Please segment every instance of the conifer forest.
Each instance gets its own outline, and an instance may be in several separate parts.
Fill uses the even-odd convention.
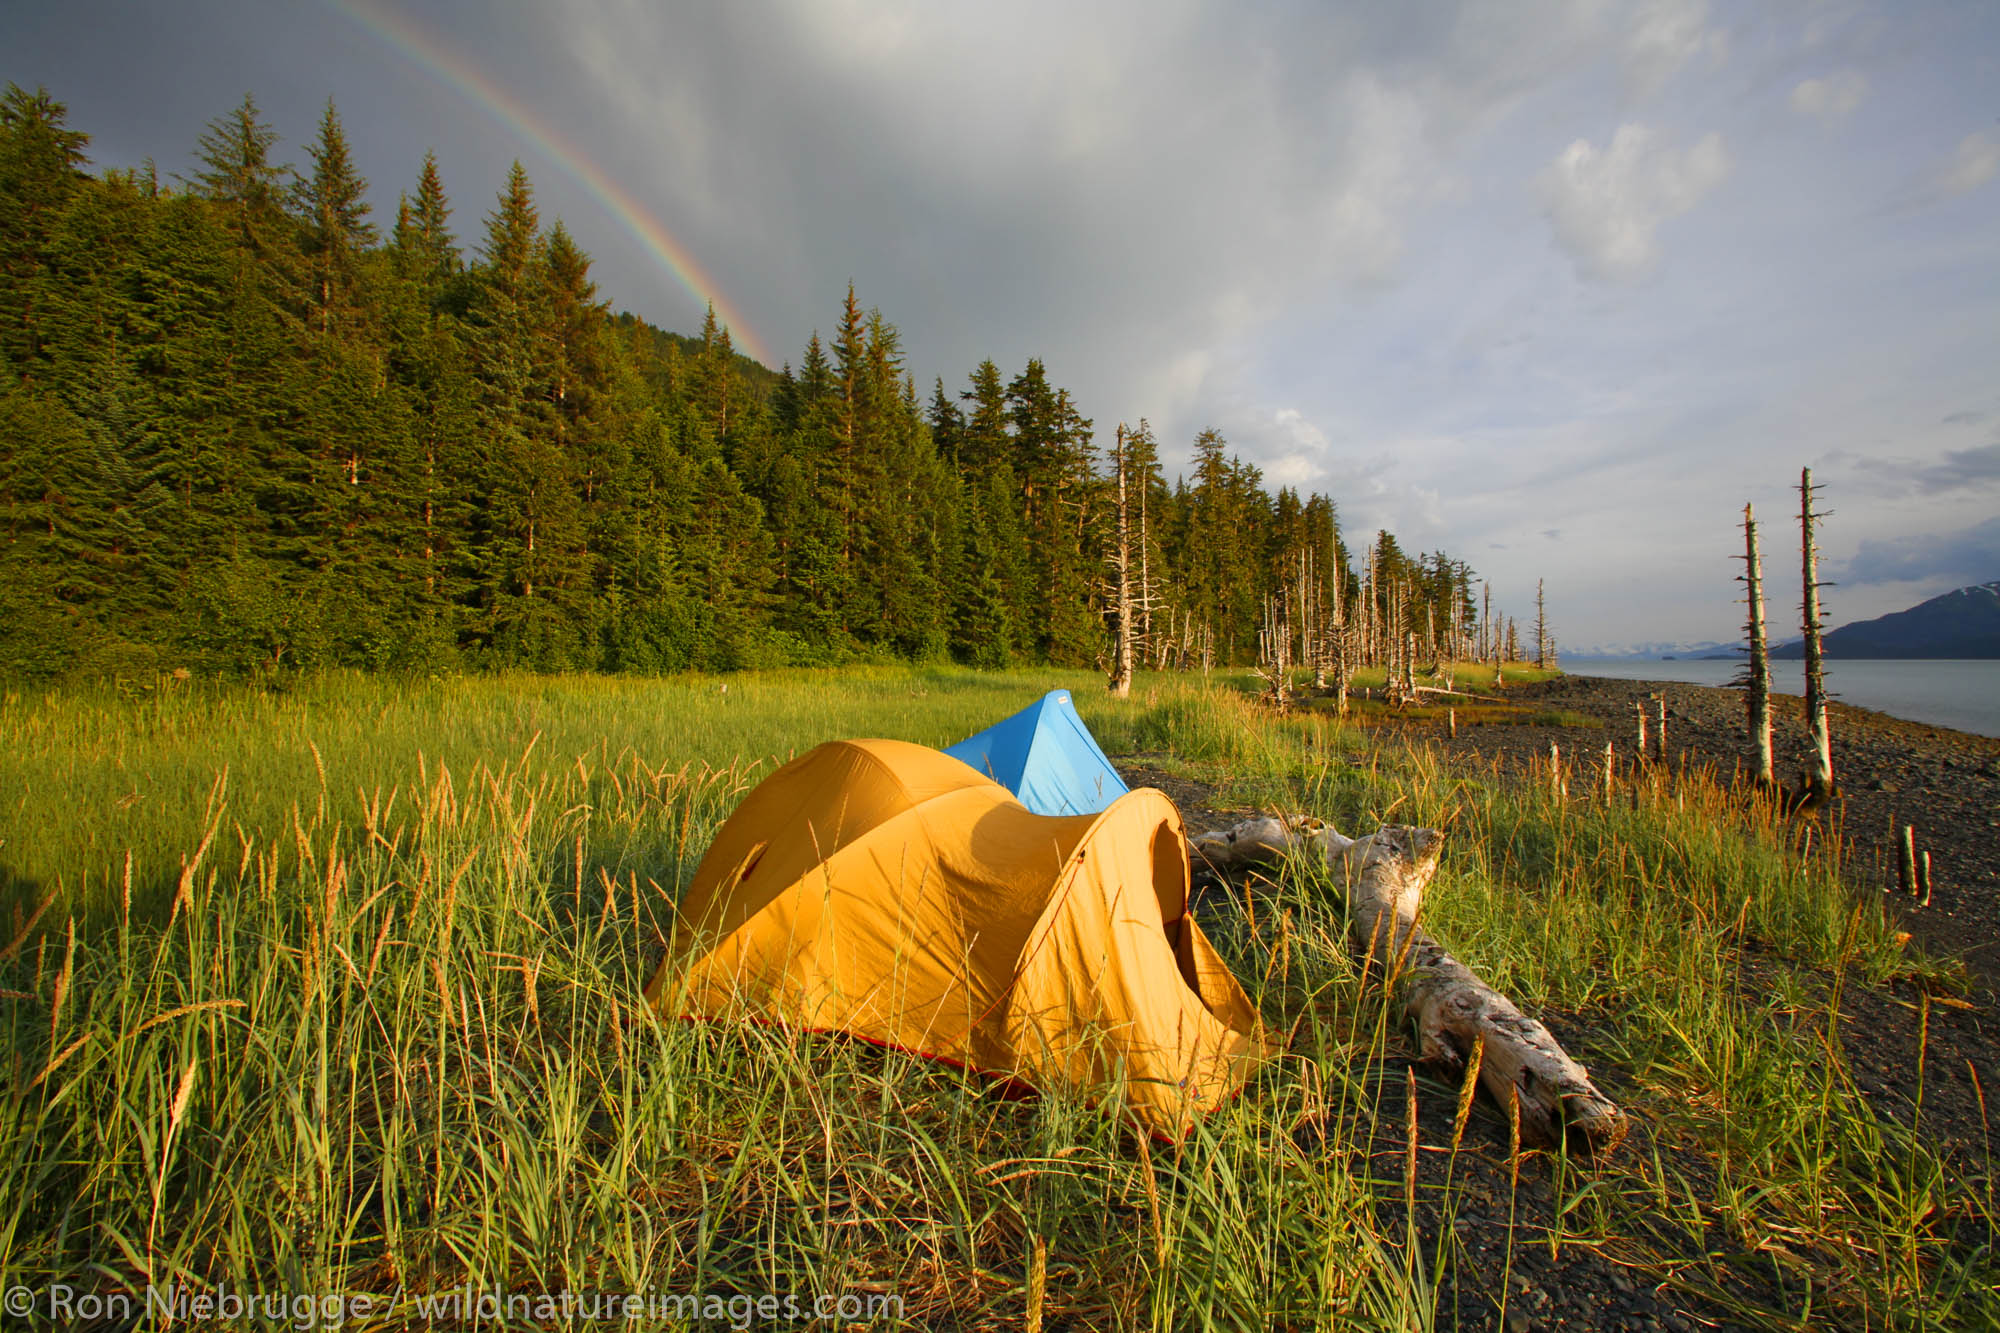
[[[896,659],[1105,666],[1123,606],[1140,666],[1199,668],[1271,658],[1280,635],[1292,662],[1324,664],[1327,628],[1341,627],[1340,666],[1495,655],[1519,648],[1511,623],[1494,618],[1468,564],[1442,553],[1406,555],[1391,534],[1343,535],[1335,497],[1272,487],[1214,430],[1198,435],[1187,474],[1170,476],[1147,423],[1097,423],[1038,359],[1012,370],[983,360],[959,382],[918,386],[897,328],[853,292],[777,373],[738,354],[714,315],[690,338],[617,313],[561,220],[544,218],[518,162],[490,204],[449,200],[434,158],[412,165],[393,218],[375,216],[332,103],[292,165],[250,96],[201,135],[191,176],[92,168],[88,140],[47,92],[8,88],[0,125],[0,674],[26,680],[175,671],[274,676],[321,667],[430,671],[499,668],[663,672]],[[1122,534],[1122,596],[1109,570]]]

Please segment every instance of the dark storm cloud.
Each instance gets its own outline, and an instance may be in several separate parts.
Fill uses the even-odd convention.
[[[1857,460],[1856,469],[1871,477],[1886,490],[1893,493],[1931,495],[1987,488],[2000,483],[2000,441],[1987,445],[1948,451],[1936,460],[1869,458]]]
[[[1939,585],[1942,590],[2000,579],[2000,516],[1950,533],[1910,535],[1886,540],[1862,542],[1855,556],[1845,563],[1839,576],[1842,583],[1861,586],[1886,583],[1922,583]]]

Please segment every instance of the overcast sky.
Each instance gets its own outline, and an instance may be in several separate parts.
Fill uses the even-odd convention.
[[[985,356],[1010,375],[1037,355],[1107,438],[1117,422],[1149,418],[1177,466],[1196,431],[1215,426],[1272,481],[1332,495],[1351,535],[1390,527],[1409,550],[1448,549],[1493,581],[1496,601],[1525,616],[1544,576],[1555,630],[1568,647],[1734,637],[1739,509],[1750,500],[1769,524],[1774,619],[1798,600],[1789,486],[1806,464],[1825,485],[1829,620],[1864,619],[2000,573],[2000,4],[1821,0],[1327,4],[958,5],[847,0],[542,0],[538,3],[16,3],[0,6],[0,76],[66,101],[98,164],[184,172],[202,126],[252,91],[298,164],[327,97],[335,98],[383,222],[434,148],[469,247],[514,157],[533,179],[545,219],[564,218],[613,306],[691,332],[712,296],[747,345],[796,363],[809,332],[831,326],[847,283],[901,329],[921,392],[939,375],[955,390]]]

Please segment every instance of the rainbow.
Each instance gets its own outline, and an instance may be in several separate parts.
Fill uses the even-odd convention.
[[[644,206],[536,112],[474,65],[402,16],[378,12],[359,0],[333,0],[333,6],[396,51],[479,105],[536,146],[599,201],[698,301],[714,306],[718,318],[730,330],[735,349],[767,365],[774,364],[766,347],[689,251]]]

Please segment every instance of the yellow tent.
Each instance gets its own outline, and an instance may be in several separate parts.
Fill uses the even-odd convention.
[[[1118,1097],[1150,1130],[1173,1137],[1236,1090],[1264,1046],[1256,1010],[1187,911],[1189,872],[1182,822],[1170,799],[1154,789],[1133,790],[1099,814],[1055,817],[1033,815],[999,785],[956,759],[910,743],[874,740],[824,744],[778,770],[749,794],[721,829],[683,898],[670,953],[648,986],[648,1000],[663,1012],[688,1017],[759,1019],[806,1029],[837,1031],[1032,1084]]]

